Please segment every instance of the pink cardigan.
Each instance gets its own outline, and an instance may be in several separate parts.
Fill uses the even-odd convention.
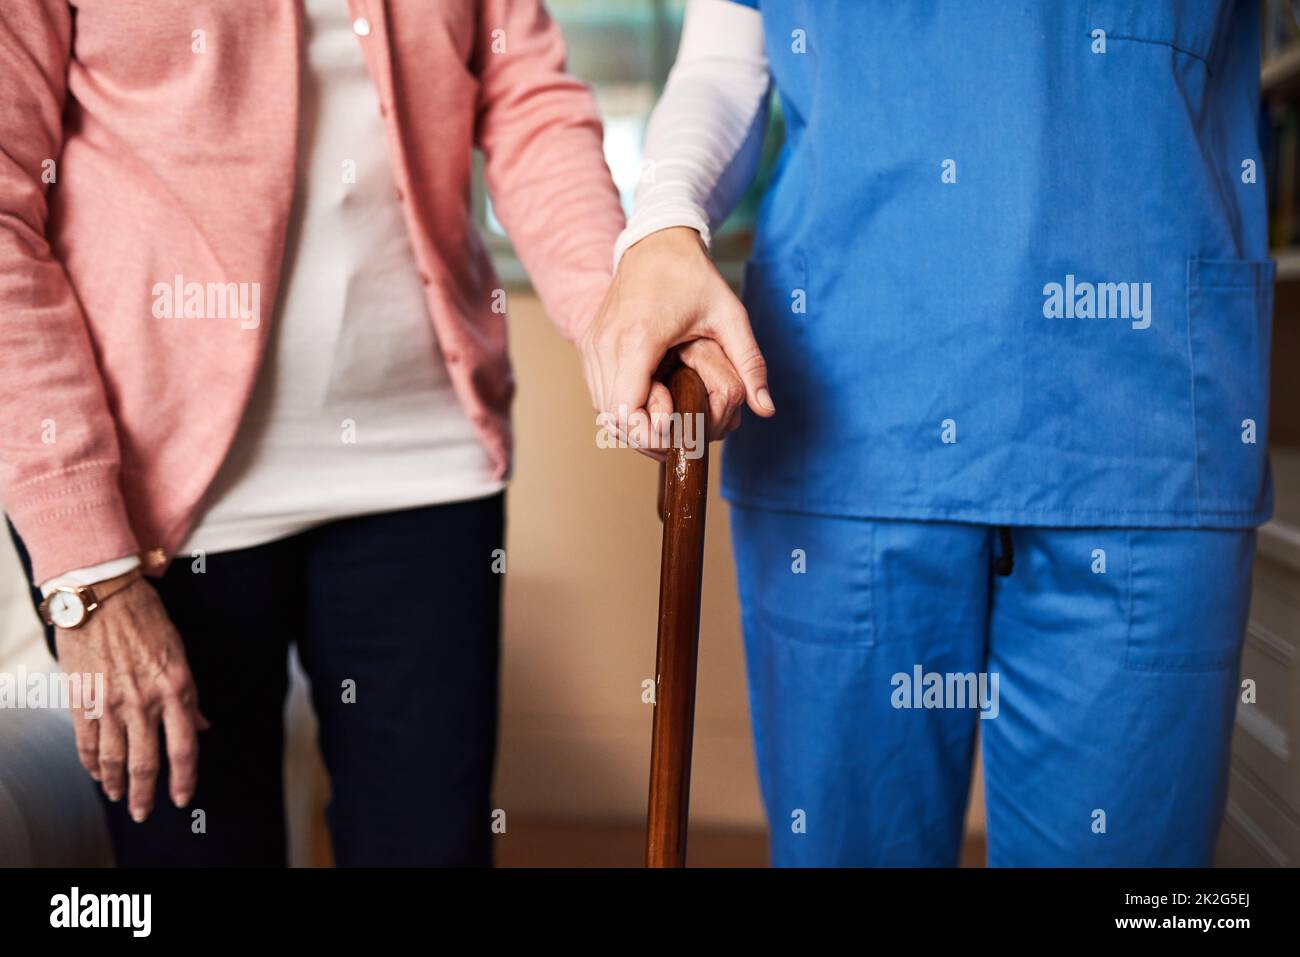
[[[275,302],[294,178],[302,23],[299,0],[5,0],[0,25],[0,448],[0,500],[32,554],[36,580],[141,551],[156,574],[186,537],[201,499],[234,437],[259,364]],[[458,395],[502,475],[509,469],[511,379],[497,279],[468,211],[473,146],[483,150],[494,207],[562,332],[573,339],[592,315],[608,281],[611,251],[624,220],[602,156],[600,123],[588,90],[565,73],[563,39],[538,0],[347,0],[388,123],[390,148],[432,320]]]

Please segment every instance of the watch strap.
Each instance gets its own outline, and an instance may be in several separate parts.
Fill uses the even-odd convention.
[[[120,592],[142,577],[142,570],[138,567],[114,579],[85,587],[83,593],[87,600],[87,609],[91,610],[101,604],[107,599]]]

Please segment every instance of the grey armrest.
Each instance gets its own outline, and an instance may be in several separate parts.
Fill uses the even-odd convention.
[[[112,852],[95,786],[77,758],[70,717],[64,711],[0,709],[0,866],[112,866]]]

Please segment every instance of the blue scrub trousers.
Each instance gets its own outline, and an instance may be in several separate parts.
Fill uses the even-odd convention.
[[[952,866],[958,861],[977,728],[983,748],[990,866],[1196,866],[1210,863],[1222,814],[1255,536],[1252,530],[1061,529],[841,518],[732,506],[732,527],[742,604],[753,725],[761,786],[771,829],[772,862],[779,866]],[[1009,543],[1009,575],[994,569]]]

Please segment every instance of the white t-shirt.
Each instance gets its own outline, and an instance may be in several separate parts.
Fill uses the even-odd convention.
[[[234,444],[205,499],[204,512],[180,555],[226,551],[274,541],[320,523],[348,516],[478,498],[499,491],[506,483],[493,477],[490,460],[453,391],[430,319],[387,147],[387,128],[344,0],[304,0],[305,55],[300,97],[299,164],[279,305],[269,333],[268,350]]]

